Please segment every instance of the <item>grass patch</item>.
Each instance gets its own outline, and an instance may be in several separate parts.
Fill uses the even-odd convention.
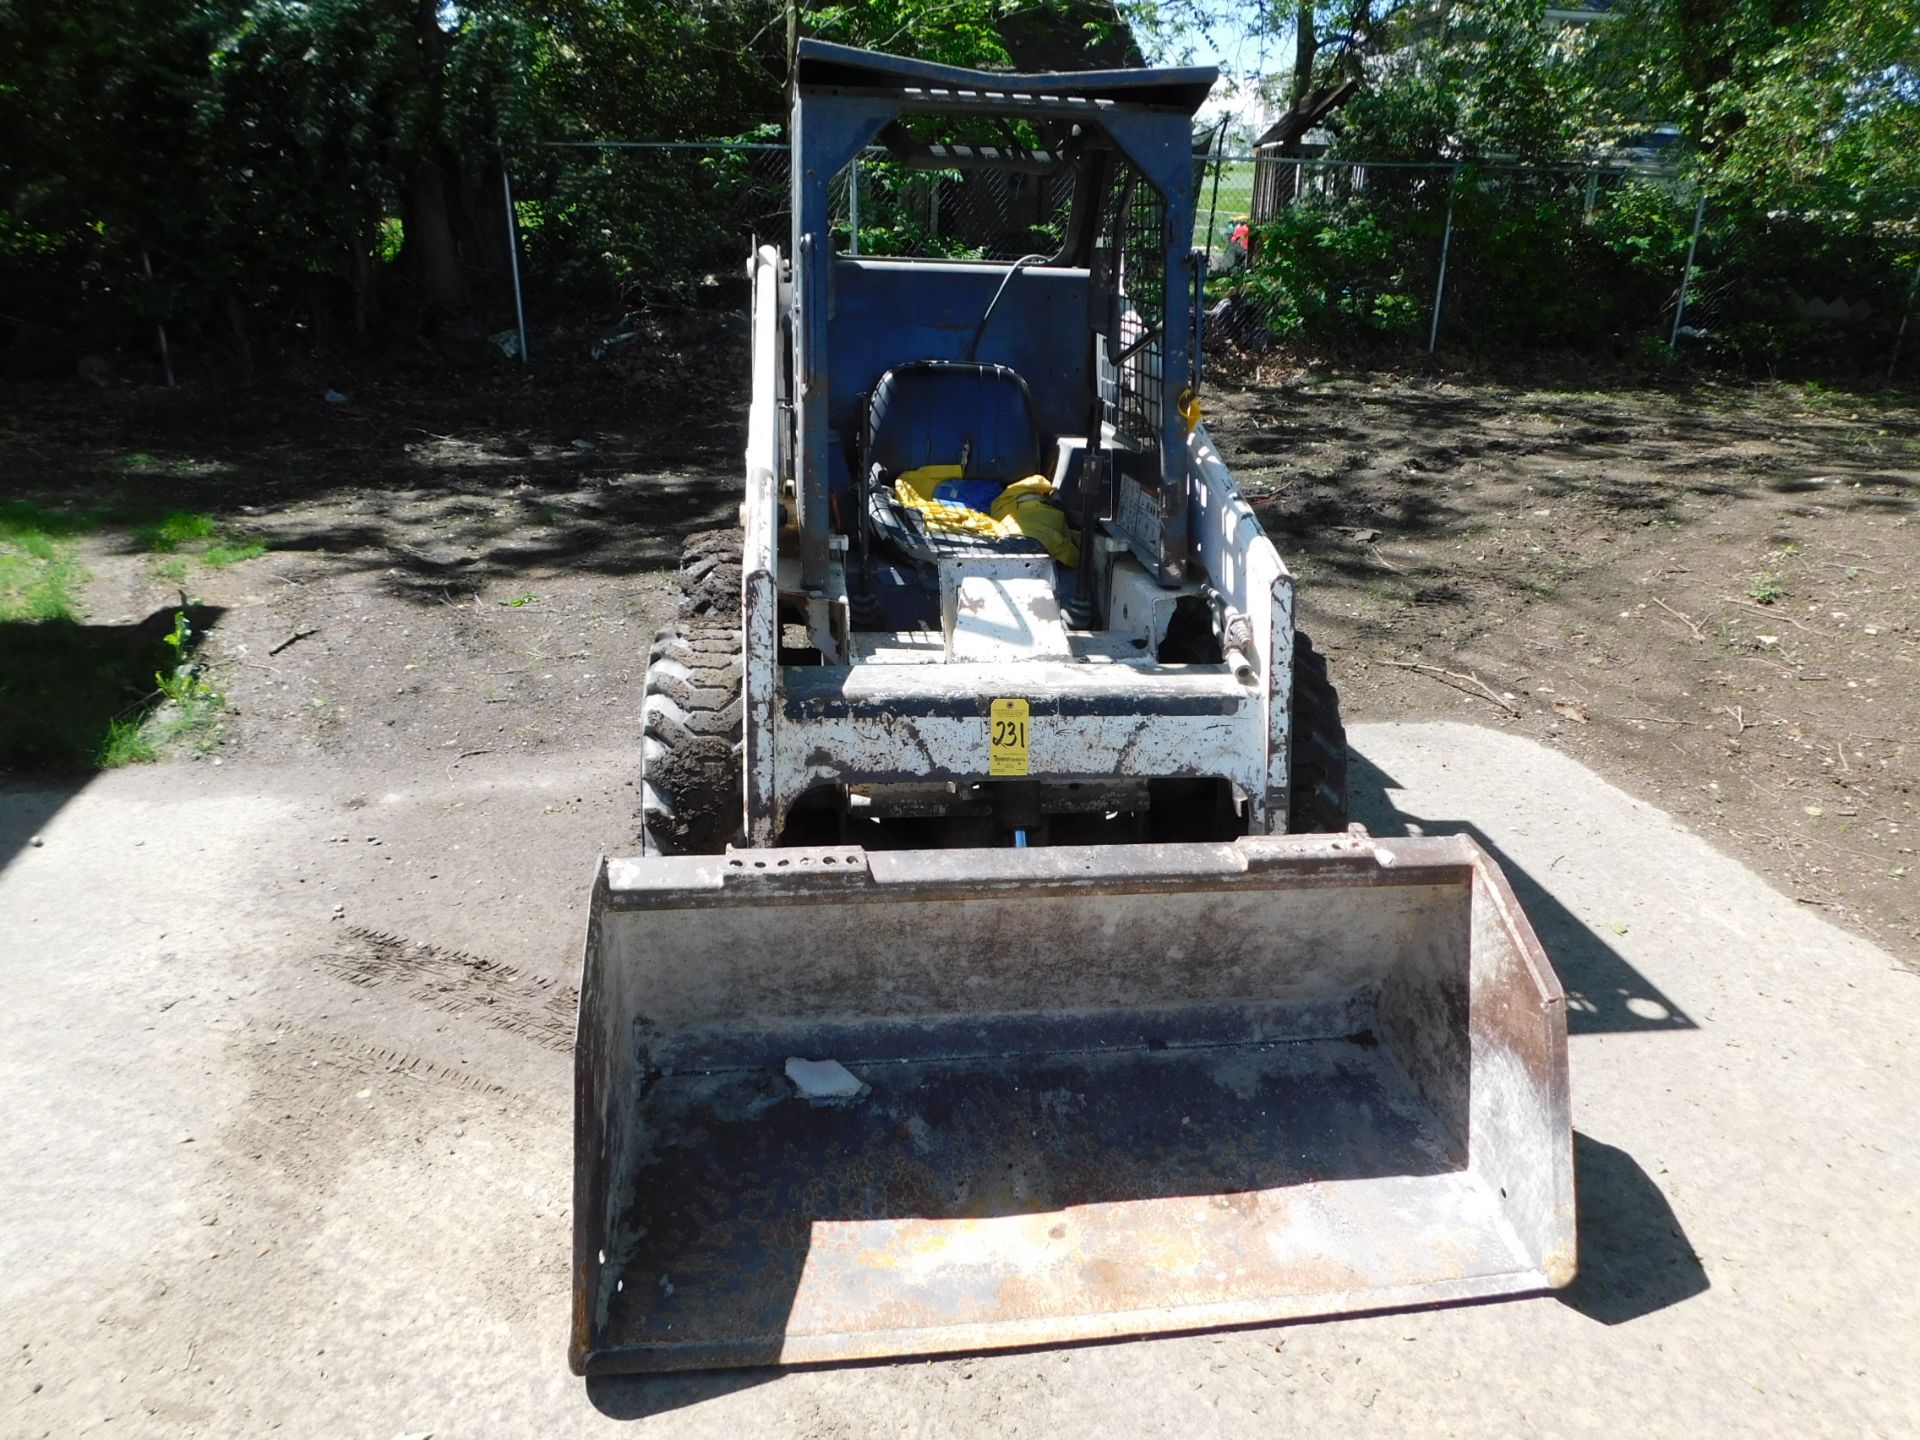
[[[227,462],[181,457],[170,458],[135,449],[118,457],[118,463],[127,470],[142,475],[159,475],[182,478],[204,478],[218,475],[232,468]]]
[[[209,514],[176,510],[168,513],[161,521],[137,527],[134,531],[135,542],[142,548],[157,553],[171,553],[192,542],[213,540],[218,528],[214,517]]]
[[[1811,409],[1822,409],[1832,412],[1857,412],[1870,409],[1882,412],[1909,408],[1912,402],[1902,395],[1880,392],[1864,392],[1817,380],[1806,380],[1799,385],[1801,399]]]
[[[210,567],[221,568],[255,558],[266,552],[265,542],[231,539],[210,544],[200,555],[202,562]]]
[[[16,534],[37,533],[53,538],[63,539],[90,532],[98,527],[100,520],[98,513],[90,511],[77,514],[41,506],[27,500],[12,500],[0,506],[0,539],[6,539]]]
[[[1784,598],[1788,592],[1778,576],[1770,571],[1754,575],[1746,589],[1747,598],[1759,605],[1772,605]]]
[[[255,558],[266,552],[266,544],[223,525],[212,514],[175,509],[158,521],[136,527],[132,533],[138,547],[162,556],[185,550],[210,568],[223,568]],[[184,574],[183,564],[177,573],[168,565],[167,576],[177,582]]]
[[[164,747],[183,741],[204,755],[217,747],[220,736],[218,720],[226,705],[226,697],[203,678],[193,660],[190,647],[192,630],[183,613],[176,614],[174,631],[160,640],[174,669],[157,671],[152,677],[164,704],[143,714],[110,719],[95,756],[99,769],[112,769],[128,764],[154,762]]]
[[[106,732],[96,752],[96,763],[100,769],[110,769],[133,763],[150,763],[158,758],[156,748],[145,732],[145,725],[142,719],[109,719]]]
[[[92,527],[92,517],[68,515],[18,500],[0,507],[0,621],[74,621],[78,615],[77,591],[88,576],[74,558],[70,537]]]
[[[67,548],[40,536],[15,540],[0,540],[0,621],[71,621],[77,618],[77,589],[86,576]]]
[[[225,706],[225,698],[217,692],[179,705],[171,704],[147,719],[142,736],[157,747],[186,742],[196,754],[207,755],[217,750],[221,741],[220,716]]]

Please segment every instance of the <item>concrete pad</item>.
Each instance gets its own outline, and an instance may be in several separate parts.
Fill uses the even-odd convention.
[[[1500,857],[1575,1002],[1572,1039],[1583,1270],[1559,1298],[1061,1350],[795,1373],[749,1372],[582,1384],[565,1372],[570,1100],[566,1018],[590,861],[630,835],[630,755],[494,760],[430,775],[170,766],[114,773],[81,788],[0,790],[0,1092],[10,1097],[0,1156],[0,1433],[511,1435],[1222,1434],[1907,1435],[1920,1432],[1920,1225],[1910,1113],[1920,1090],[1920,978],[1558,753],[1500,733],[1444,724],[1357,729],[1356,810],[1377,832],[1469,830]]]

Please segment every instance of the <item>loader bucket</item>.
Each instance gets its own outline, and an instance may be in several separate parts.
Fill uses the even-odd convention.
[[[976,1350],[1320,1316],[1541,1291],[1574,1274],[1573,1184],[1564,995],[1499,870],[1469,839],[1253,838],[1232,843],[866,853],[854,847],[603,862],[592,897],[578,1036],[572,1365],[581,1373],[800,1363]],[[854,1098],[805,1098],[785,1071],[792,1059],[835,1061],[865,1086]]]

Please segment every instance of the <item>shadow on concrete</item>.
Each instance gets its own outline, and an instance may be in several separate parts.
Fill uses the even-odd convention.
[[[1387,794],[1402,787],[1361,754],[1349,755],[1352,817],[1380,836],[1463,834],[1473,839],[1502,868],[1568,994],[1569,1031],[1572,1035],[1696,1029],[1696,1022],[1548,890],[1544,884],[1510,858],[1478,828],[1463,820],[1414,815],[1399,810]]]
[[[87,777],[101,768],[115,728],[136,731],[163,701],[155,678],[192,654],[224,612],[215,606],[167,605],[135,624],[90,625],[64,620],[0,621],[0,869],[41,831],[54,813],[84,787]],[[189,624],[179,651],[167,641],[180,614]]]
[[[1681,1302],[1710,1288],[1708,1278],[1660,1187],[1628,1153],[1576,1132],[1574,1138],[1579,1255],[1579,1275],[1556,1299],[1586,1316],[1608,1326],[1623,1323]],[[1546,887],[1467,821],[1419,816],[1398,809],[1388,795],[1399,783],[1355,752],[1349,760],[1353,816],[1377,835],[1462,834],[1474,839],[1501,867],[1567,991],[1569,1031],[1572,1035],[1697,1029],[1697,1024],[1590,927],[1560,903]]]
[[[1627,1153],[1576,1131],[1574,1138],[1579,1270],[1574,1282],[1555,1296],[1562,1304],[1603,1325],[1618,1325],[1675,1305],[1711,1288],[1709,1279],[1664,1194],[1652,1178]]]
[[[41,834],[54,815],[84,789],[91,777],[35,781],[0,782],[0,873]]]
[[[781,1369],[769,1366],[737,1369],[638,1375],[592,1376],[585,1383],[588,1400],[600,1414],[615,1420],[643,1420],[774,1381],[784,1373]]]

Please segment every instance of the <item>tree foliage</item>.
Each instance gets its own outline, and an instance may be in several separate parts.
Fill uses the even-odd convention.
[[[1677,120],[1697,148],[1703,172],[1713,179],[1758,188],[1782,197],[1897,191],[1920,185],[1920,12],[1910,5],[1849,0],[1637,0],[1599,55],[1611,74],[1639,78],[1622,90],[1643,114],[1660,113]]]
[[[1367,25],[1366,90],[1340,117],[1343,153],[1446,158],[1501,157],[1541,162],[1585,161],[1617,153],[1666,125],[1678,130],[1687,169],[1708,185],[1762,192],[1782,203],[1818,194],[1836,196],[1905,191],[1920,183],[1920,13],[1911,6],[1838,0],[1626,0],[1582,24],[1550,20],[1543,0],[1442,0],[1439,4],[1402,7]]]
[[[1777,209],[1824,210],[1883,248],[1888,219],[1911,220],[1920,177],[1920,21],[1911,5],[1830,0],[1621,0],[1601,23],[1549,24],[1542,0],[1146,0],[904,0],[59,0],[0,0],[0,311],[43,307],[126,336],[157,320],[244,367],[257,347],[346,345],[427,331],[472,333],[501,321],[507,263],[502,162],[520,183],[518,215],[538,283],[611,305],[733,271],[743,231],[777,229],[781,197],[776,168],[747,155],[631,154],[546,148],[548,140],[778,138],[791,45],[800,32],[960,64],[1047,67],[1078,51],[1111,63],[1131,50],[1125,25],[1163,50],[1224,16],[1292,39],[1293,72],[1275,90],[1292,99],[1349,78],[1362,88],[1335,117],[1338,153],[1360,158],[1575,163],[1615,152],[1667,123],[1678,128],[1689,174],[1715,196],[1716,211],[1764,227]],[[1295,238],[1318,268],[1363,251],[1405,270],[1426,232],[1326,241],[1320,224]],[[1335,299],[1325,311],[1402,325],[1401,307]],[[1728,255],[1710,234],[1707,260],[1724,268]]]
[[[744,157],[661,153],[647,166],[604,151],[550,149],[548,141],[777,139],[785,117],[789,44],[799,32],[967,65],[1010,63],[1009,35],[1044,49],[1109,41],[1118,17],[1099,0],[690,0],[0,0],[0,282],[11,296],[35,288],[68,313],[77,293],[95,324],[123,330],[157,319],[213,339],[244,367],[258,337],[327,345],[433,328],[471,330],[499,311],[508,258],[500,171],[507,161],[526,201],[518,210],[543,281],[611,302],[736,265],[744,229],[767,228],[783,187]]]
[[[1573,20],[1549,15],[1544,0],[1306,0],[1291,16],[1267,14],[1295,34],[1292,98],[1321,87],[1329,66],[1361,78],[1360,92],[1329,118],[1335,160],[1366,165],[1363,182],[1337,164],[1302,187],[1296,209],[1265,218],[1252,271],[1234,284],[1278,333],[1330,344],[1384,338],[1430,319],[1443,234],[1452,233],[1441,342],[1637,351],[1664,346],[1674,327],[1696,214],[1703,220],[1688,279],[1683,343],[1743,365],[1887,363],[1920,255],[1920,9],[1847,0],[1625,0]]]

